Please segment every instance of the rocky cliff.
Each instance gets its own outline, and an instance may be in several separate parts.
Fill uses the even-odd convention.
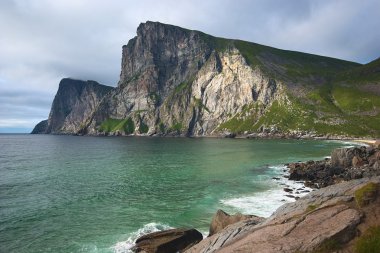
[[[93,81],[83,81],[66,78],[61,80],[58,91],[53,101],[48,120],[43,121],[36,125],[32,132],[35,134],[41,133],[64,134],[76,134],[81,132],[86,121],[96,109],[98,105],[105,95],[114,88],[106,86]]]
[[[132,39],[123,47],[120,80],[117,87],[90,99],[86,100],[84,95],[72,96],[67,105],[62,102],[67,98],[58,91],[49,118],[47,133],[54,133],[124,135],[128,134],[202,136],[233,134],[255,134],[261,136],[298,136],[303,134],[324,135],[330,134],[355,136],[380,135],[379,118],[380,104],[379,95],[371,91],[378,89],[378,68],[368,67],[370,74],[376,76],[368,80],[361,77],[369,75],[358,69],[367,67],[355,63],[314,55],[277,49],[249,42],[218,38],[199,32],[161,23],[149,21],[138,26],[136,37]],[[374,123],[364,126],[359,123],[365,118]],[[351,76],[359,77],[357,82],[352,83]],[[62,112],[58,112],[55,104],[60,104]],[[63,112],[66,108],[71,114]],[[93,103],[86,107],[87,102]]]

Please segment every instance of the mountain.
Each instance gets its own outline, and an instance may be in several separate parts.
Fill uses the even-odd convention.
[[[61,85],[54,100],[46,130],[40,132],[61,134],[124,135],[130,134],[149,135],[216,136],[230,134],[251,134],[261,136],[281,136],[298,137],[303,135],[312,136],[380,136],[380,84],[379,59],[365,65],[322,56],[278,49],[245,41],[213,37],[204,33],[161,23],[148,21],[139,25],[136,36],[123,47],[120,79],[116,88],[100,86],[96,90],[90,82],[83,82],[66,79],[71,85]],[[78,92],[73,86],[79,84]],[[73,92],[73,96],[66,95]]]

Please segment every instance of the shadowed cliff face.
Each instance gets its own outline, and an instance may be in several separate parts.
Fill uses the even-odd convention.
[[[47,122],[43,121],[36,126],[32,133],[74,134],[79,133],[83,130],[84,124],[94,111],[101,100],[107,93],[114,88],[106,86],[93,81],[83,81],[66,78],[61,80],[58,91],[53,101],[52,107]]]
[[[259,136],[296,137],[305,134],[312,136],[324,135],[375,136],[380,134],[379,120],[380,100],[377,93],[370,93],[367,89],[378,90],[378,70],[373,68],[371,64],[362,66],[358,64],[331,58],[277,49],[248,42],[218,38],[199,32],[161,23],[148,21],[138,27],[136,36],[123,47],[120,78],[117,89],[104,89],[89,85],[85,88],[78,83],[78,87],[60,88],[54,101],[46,133],[128,135],[126,134],[200,136],[252,133]],[[365,126],[359,123],[367,118],[372,124]],[[355,69],[369,70],[357,75]],[[371,78],[365,79],[366,73],[371,73]],[[353,77],[360,82],[352,82]],[[364,102],[358,102],[362,97]]]

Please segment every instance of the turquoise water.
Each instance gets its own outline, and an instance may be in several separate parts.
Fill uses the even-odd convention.
[[[232,212],[241,211],[267,216],[280,204],[277,194],[282,194],[280,185],[271,178],[284,172],[277,166],[287,162],[322,158],[330,153],[332,149],[343,145],[338,142],[315,141],[225,139],[201,138],[197,139],[183,138],[91,137],[37,135],[0,135],[0,252],[124,252],[135,235],[148,230],[179,226],[194,227],[206,233],[213,213],[219,208]]]

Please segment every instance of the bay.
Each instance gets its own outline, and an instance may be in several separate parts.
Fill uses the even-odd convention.
[[[331,150],[346,144],[336,141],[294,140],[264,140],[197,138],[102,137],[57,136],[51,135],[13,135],[1,134],[0,139],[0,252],[125,252],[135,237],[142,233],[173,227],[194,227],[206,234],[212,215],[220,208],[229,212],[241,212],[267,216],[284,202],[293,201],[286,198],[281,185],[271,178],[283,175],[283,163],[319,159],[330,154]]]

